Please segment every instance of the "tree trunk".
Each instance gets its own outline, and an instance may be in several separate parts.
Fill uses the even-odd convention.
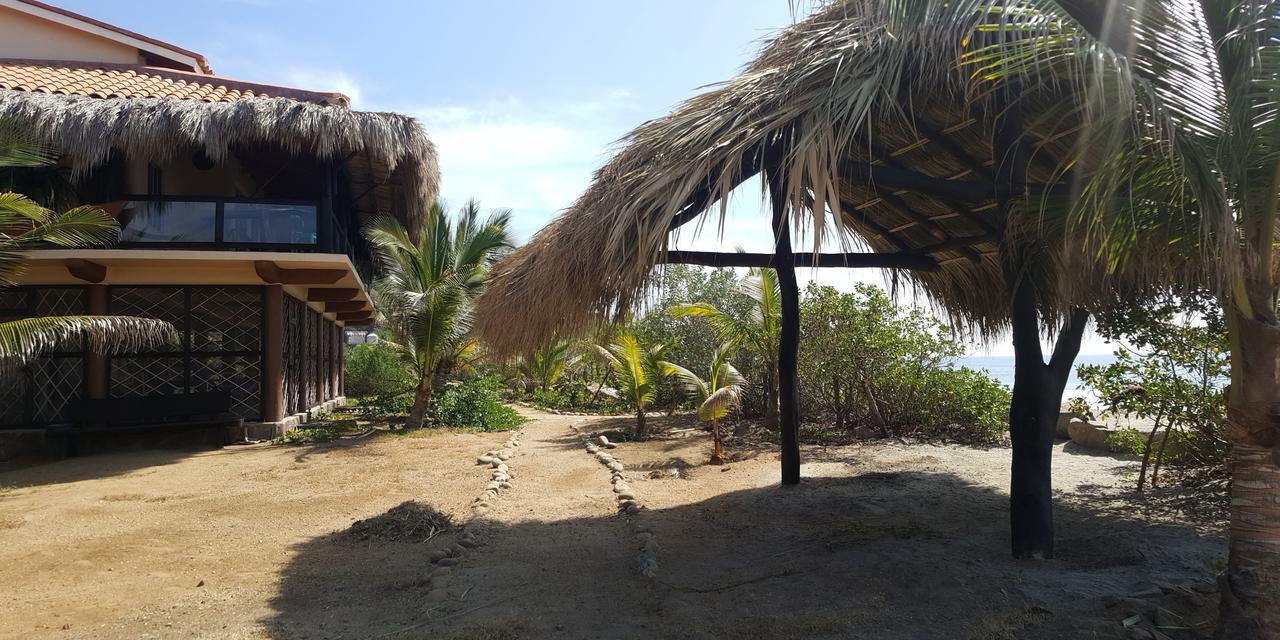
[[[1165,428],[1164,438],[1161,442],[1157,451],[1150,479],[1150,485],[1153,489],[1157,486],[1158,478],[1158,474],[1161,468],[1167,446],[1171,437],[1174,424],[1174,420],[1170,419]]]
[[[1221,613],[1215,637],[1219,639],[1280,640],[1280,574],[1275,570],[1280,564],[1280,504],[1275,497],[1280,494],[1280,468],[1275,465],[1270,448],[1236,444],[1232,454],[1232,496],[1228,568],[1222,579]]]
[[[888,423],[884,416],[877,399],[869,383],[866,379],[862,379],[860,383],[862,391],[866,398],[870,415],[873,422],[885,435],[889,435],[887,431],[888,427]]]
[[[1145,479],[1152,453],[1152,449],[1155,438],[1160,428],[1162,416],[1157,415],[1155,423],[1146,440],[1143,455],[1137,486],[1137,492],[1142,493],[1144,488]]]
[[[837,430],[843,431],[845,424],[843,406],[841,402],[841,382],[839,376],[834,376],[832,381],[833,399],[833,409],[835,420]]]
[[[648,436],[648,431],[645,412],[643,408],[638,408],[636,415],[636,428],[635,432],[637,440],[645,440]]]
[[[1013,301],[1012,322],[1015,357],[1015,376],[1010,413],[1010,430],[1012,445],[1010,507],[1012,555],[1016,558],[1050,559],[1054,554],[1054,531],[1052,505],[1051,457],[1063,392],[1088,320],[1088,312],[1077,308],[1060,333],[1049,363],[1043,361],[1034,286],[1026,276],[1017,285]]]
[[[711,422],[711,426],[713,438],[713,453],[710,461],[714,464],[721,464],[724,462],[722,442],[718,423],[717,419],[712,418]]]
[[[778,363],[776,360],[772,360],[766,364],[765,398],[765,412],[764,416],[770,424],[775,424],[779,417],[779,397],[778,388],[779,384]]]
[[[1273,303],[1274,287],[1255,280],[1246,284],[1255,317],[1246,317],[1232,304],[1226,310],[1232,341],[1232,380],[1228,402],[1229,427],[1232,444],[1232,489],[1229,556],[1227,569],[1221,581],[1222,595],[1219,622],[1215,637],[1219,639],[1280,640],[1280,461],[1273,409],[1278,398],[1277,357],[1280,353]]]
[[[406,428],[414,429],[422,427],[426,420],[426,415],[429,410],[433,391],[431,376],[426,376],[418,382],[414,395],[414,401],[405,424]]]

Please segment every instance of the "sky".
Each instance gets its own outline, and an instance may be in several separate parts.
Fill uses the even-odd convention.
[[[437,146],[441,161],[443,198],[455,207],[474,197],[486,208],[511,208],[516,238],[523,242],[575,199],[627,132],[644,121],[661,116],[706,85],[731,78],[756,54],[765,38],[793,22],[792,6],[808,7],[805,0],[648,0],[640,4],[603,0],[312,0],[49,0],[60,6],[206,55],[216,75],[316,90],[337,90],[349,96],[355,109],[402,112],[417,117]],[[762,210],[758,181],[741,187],[730,209],[723,239],[716,236],[713,224],[696,239],[683,234],[676,247],[771,250],[767,211]],[[803,277],[846,289],[856,282],[885,283],[878,270],[804,270]],[[1004,355],[1012,352],[1007,336],[974,349],[979,354]],[[1110,353],[1110,347],[1089,335],[1081,352]],[[925,304],[906,295],[899,302]]]

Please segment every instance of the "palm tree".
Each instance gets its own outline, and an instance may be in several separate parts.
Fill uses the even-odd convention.
[[[636,407],[636,424],[635,435],[639,440],[648,437],[645,410],[657,395],[659,381],[668,375],[669,364],[659,359],[666,345],[659,344],[645,350],[634,334],[625,331],[607,345],[597,345],[596,349],[609,364],[621,393]]]
[[[697,403],[697,414],[699,419],[711,422],[714,446],[711,461],[717,465],[724,461],[721,437],[717,422],[738,404],[741,392],[747,382],[730,362],[731,344],[725,343],[715,350],[707,379],[701,378],[687,369],[671,363],[664,363],[665,373],[682,381],[689,399]]]
[[[574,346],[570,341],[557,339],[548,342],[522,359],[518,366],[520,376],[532,387],[545,392],[555,386],[565,373],[573,369],[584,357],[580,354],[572,354]]]
[[[459,210],[457,218],[452,221],[440,203],[432,204],[418,240],[393,217],[381,217],[373,221],[365,231],[382,268],[382,276],[374,283],[373,296],[379,315],[379,323],[395,338],[387,344],[400,355],[416,380],[413,405],[406,423],[407,428],[419,428],[424,422],[438,378],[451,370],[457,363],[467,361],[476,346],[469,336],[472,322],[472,301],[481,289],[489,267],[511,244],[507,229],[510,218],[509,210],[497,210],[481,222],[478,203],[473,200]]]
[[[781,331],[781,291],[775,270],[752,268],[738,286],[739,291],[754,301],[751,317],[747,320],[738,319],[726,313],[710,302],[702,302],[672,307],[671,312],[675,317],[696,317],[704,319],[711,328],[717,340],[724,344],[753,351],[763,358],[766,362],[763,385],[765,393],[765,417],[771,420],[776,419],[778,412],[778,390],[777,386],[778,348]]]
[[[1280,397],[1280,324],[1275,303],[1280,292],[1276,245],[1280,183],[1280,6],[1275,2],[1156,0],[1139,3],[1096,3],[1073,0],[1030,0],[1018,3],[1018,12],[1001,11],[1019,24],[965,53],[981,92],[1009,92],[1049,85],[1078,87],[1073,98],[1061,101],[1059,114],[1041,114],[1044,122],[1065,114],[1086,118],[1101,158],[1091,161],[1079,187],[1083,196],[1069,213],[1074,226],[1065,233],[1105,256],[1116,269],[1155,269],[1138,247],[1153,235],[1172,247],[1185,247],[1185,260],[1211,269],[1227,322],[1233,362],[1227,412],[1233,441],[1232,466],[1231,538],[1217,638],[1280,638],[1280,445],[1273,408]],[[950,20],[961,42],[978,31],[976,16],[988,5],[907,0],[889,3],[921,20],[915,27]],[[1156,265],[1168,280],[1179,264]]]
[[[175,340],[175,330],[169,323],[152,319],[118,316],[60,316],[28,318],[0,323],[0,369],[23,366],[44,352],[83,337],[87,339],[87,347],[95,352],[106,354],[126,352],[157,346]],[[60,213],[45,208],[23,194],[0,192],[0,286],[13,286],[15,277],[24,270],[26,251],[43,246],[82,248],[111,244],[116,240],[119,230],[116,220],[95,207],[75,207]],[[53,161],[42,147],[21,130],[0,124],[0,168],[50,167]]]

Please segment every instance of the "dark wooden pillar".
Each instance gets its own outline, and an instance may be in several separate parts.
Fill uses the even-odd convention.
[[[800,483],[799,425],[800,421],[798,386],[799,296],[790,236],[790,223],[787,214],[787,200],[780,177],[768,174],[771,204],[773,208],[772,222],[775,238],[776,270],[780,287],[781,323],[778,363],[781,442],[782,485],[794,485]]]
[[[84,356],[85,391],[88,398],[93,399],[103,399],[108,397],[108,363],[106,355],[86,348]],[[100,284],[86,285],[87,305],[87,311],[88,315],[103,316],[109,315],[108,289],[106,285]]]
[[[283,379],[283,332],[284,294],[282,285],[272,284],[265,287],[263,312],[264,316],[262,387],[263,409],[262,421],[267,422],[275,422],[284,418],[285,410]]]

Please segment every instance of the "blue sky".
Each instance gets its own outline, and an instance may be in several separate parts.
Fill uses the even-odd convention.
[[[319,90],[339,90],[350,96],[356,109],[397,111],[417,116],[437,145],[441,156],[443,197],[455,206],[474,196],[485,206],[513,209],[516,235],[524,241],[586,188],[593,170],[608,158],[613,143],[641,121],[660,116],[705,85],[730,78],[755,54],[764,39],[793,21],[792,6],[808,7],[806,0],[649,0],[641,4],[602,0],[367,0],[363,1],[207,0],[186,3],[167,0],[53,0],[59,6],[205,54],[217,75]],[[751,250],[770,250],[770,236],[754,185],[747,183],[733,202],[722,240],[707,232],[697,239],[680,238],[680,247],[742,246]],[[827,269],[808,273],[809,278],[844,288],[857,281],[884,283],[878,271]],[[1111,351],[1099,340],[1089,338],[1083,350],[1089,354]],[[985,350],[998,355],[1012,353],[1006,338]]]

